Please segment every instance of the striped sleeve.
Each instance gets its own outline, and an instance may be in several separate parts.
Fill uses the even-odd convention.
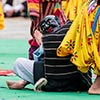
[[[30,16],[34,16],[32,17],[36,16],[34,17],[39,17],[39,4],[40,0],[27,0],[28,9]]]

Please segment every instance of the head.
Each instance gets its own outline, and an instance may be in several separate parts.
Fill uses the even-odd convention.
[[[100,5],[100,0],[97,0],[97,4]]]
[[[60,27],[60,20],[58,19],[59,18],[53,15],[47,15],[40,23],[40,29],[41,33],[45,34],[53,32]]]

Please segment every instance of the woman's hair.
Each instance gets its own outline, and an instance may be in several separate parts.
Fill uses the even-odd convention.
[[[97,0],[97,4],[100,5],[100,0]]]

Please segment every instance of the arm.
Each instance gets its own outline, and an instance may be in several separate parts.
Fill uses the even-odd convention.
[[[39,46],[42,44],[42,34],[39,30],[35,30],[34,35],[34,37]]]

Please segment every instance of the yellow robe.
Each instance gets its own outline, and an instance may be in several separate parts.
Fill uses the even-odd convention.
[[[66,17],[71,20],[74,20],[82,7],[85,2],[89,1],[91,0],[66,0],[66,2],[63,2],[63,6]]]
[[[4,16],[2,7],[2,3],[0,1],[0,30],[4,28]]]
[[[87,73],[90,66],[91,67],[94,69],[94,73],[98,75],[100,75],[100,55],[99,51],[100,47],[99,44],[100,46],[100,29],[99,29],[100,27],[98,23],[97,21],[97,23],[96,30],[94,34],[93,35],[92,29],[90,24],[92,20],[91,18],[93,18],[93,17],[90,18],[91,15],[88,15],[88,3],[85,3],[82,8],[83,9],[80,9],[79,13],[75,19],[69,30],[65,36],[63,40],[57,50],[57,55],[61,57],[66,56],[70,54],[74,55],[71,58],[71,62],[77,66],[78,70],[79,70],[84,73]],[[92,16],[96,15],[93,13],[92,12]],[[95,11],[96,14],[96,12],[98,8],[97,6],[97,8]]]

